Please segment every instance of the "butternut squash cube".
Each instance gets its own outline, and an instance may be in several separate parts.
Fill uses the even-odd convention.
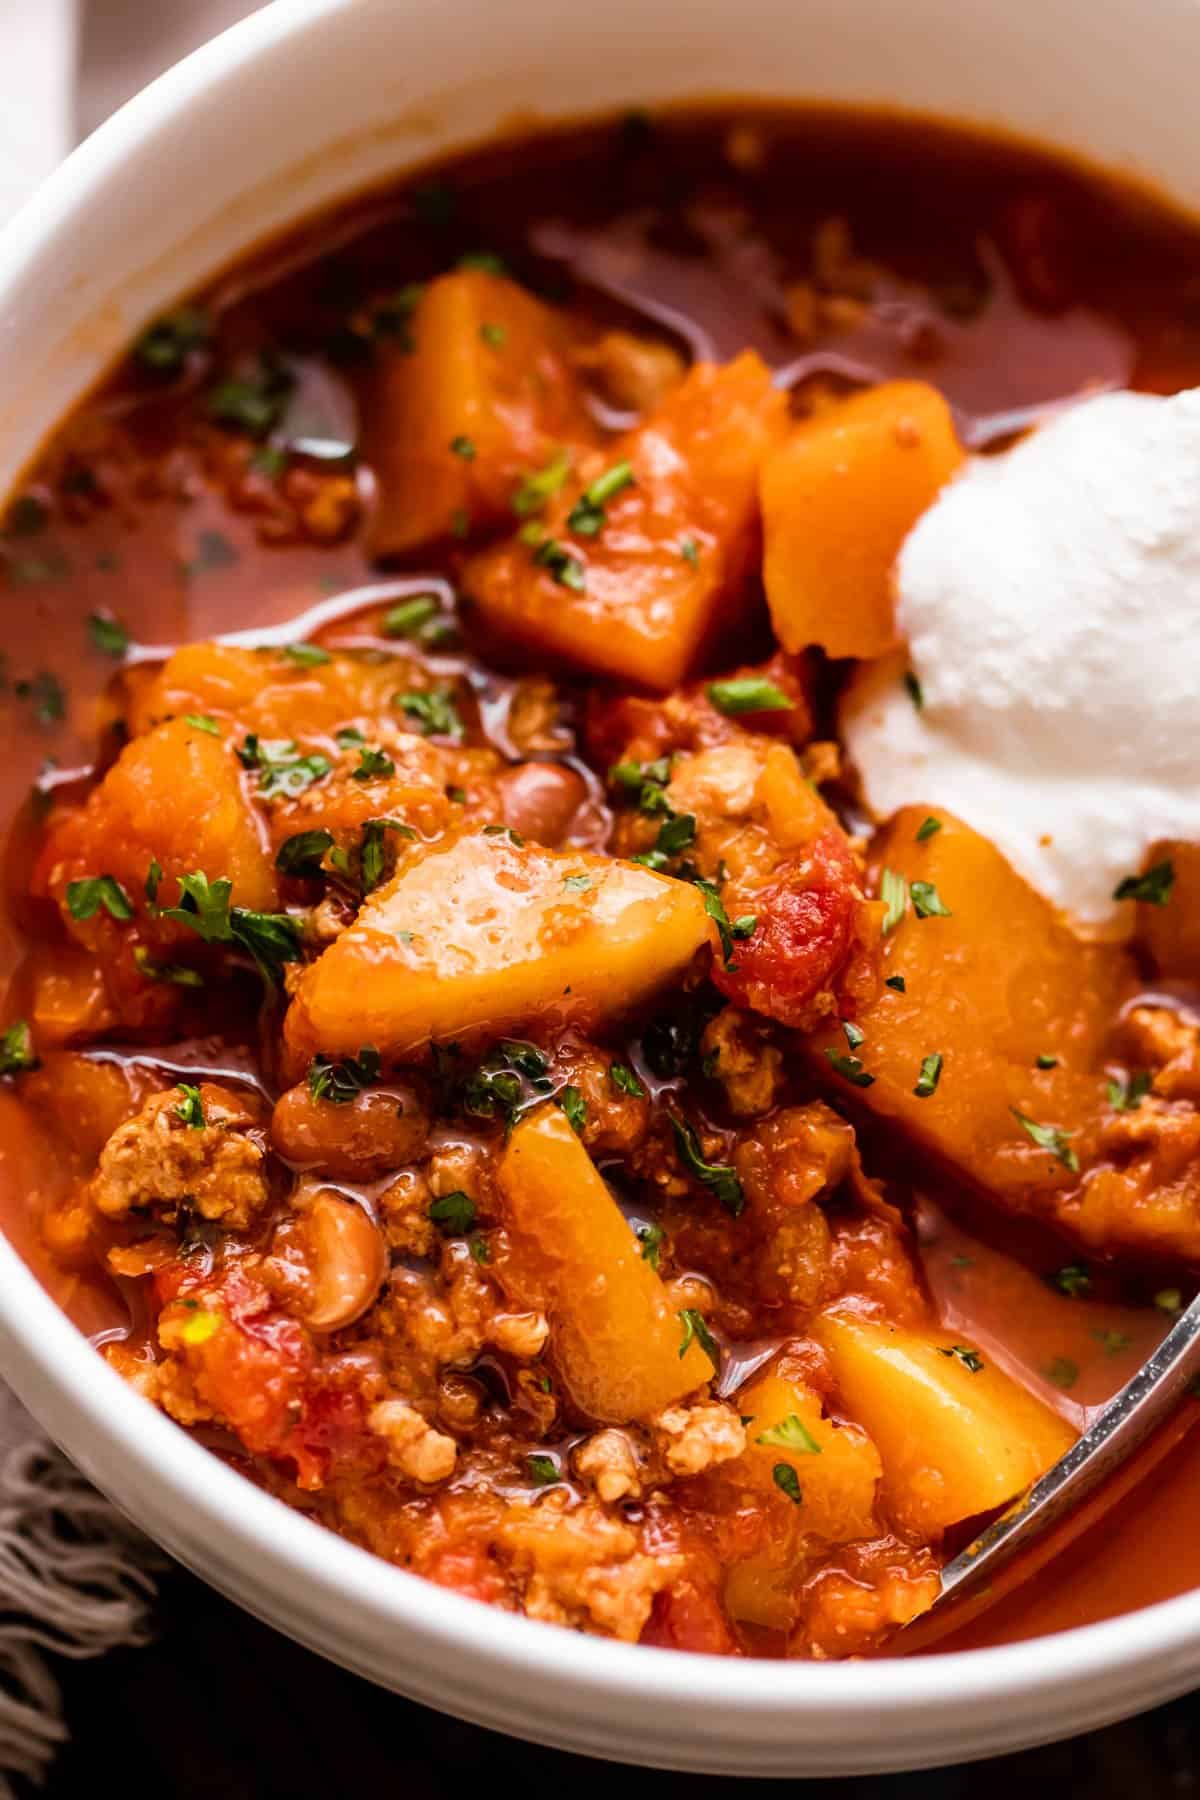
[[[422,296],[410,320],[411,346],[386,353],[367,386],[365,432],[368,458],[378,481],[379,501],[370,530],[370,552],[377,557],[401,556],[429,543],[465,535],[476,526],[511,517],[511,500],[522,479],[545,466],[565,446],[594,444],[596,436],[569,358],[575,335],[568,320],[513,282],[481,270],[465,270],[433,280]]]
[[[893,381],[865,390],[803,424],[763,468],[762,495],[765,541],[764,580],[776,636],[793,653],[817,644],[833,657],[874,658],[897,644],[891,578],[892,565],[908,532],[964,460],[945,400],[935,388],[919,381]]]
[[[551,1342],[564,1382],[574,1403],[593,1420],[615,1424],[646,1418],[710,1381],[715,1370],[695,1337],[684,1348],[684,1325],[656,1271],[644,1260],[634,1234],[566,1118],[550,1104],[519,1123],[500,1162],[498,1176],[514,1258],[524,1285],[538,1294],[551,1322]]]
[[[697,888],[636,866],[583,852],[556,852],[518,841],[500,827],[409,850],[391,881],[370,898],[355,921],[300,978],[284,1031],[294,1051],[352,1052],[369,1043],[389,1055],[409,1055],[429,1042],[483,1033],[501,1035],[542,1016],[590,1023],[625,1011],[678,977],[710,933],[702,898]]]
[[[337,727],[369,717],[396,718],[393,694],[414,684],[415,659],[402,655],[362,657],[333,653],[322,663],[297,662],[282,648],[251,649],[220,643],[196,643],[183,646],[172,655],[148,684],[135,686],[127,715],[130,732],[139,735],[169,717],[190,714],[232,720],[265,739],[296,739],[306,741],[331,736]]]
[[[873,882],[886,901],[894,883],[897,918],[884,937],[884,981],[903,983],[899,990],[886,985],[856,1020],[865,1037],[855,1051],[868,1085],[837,1073],[847,1045],[836,1026],[806,1040],[804,1052],[844,1098],[901,1125],[905,1136],[972,1186],[980,1186],[1012,1210],[1048,1212],[1080,1181],[1073,1164],[1085,1165],[1094,1151],[1106,1082],[1100,1065],[1104,1042],[1134,977],[1129,959],[1118,946],[1083,942],[983,836],[939,809],[937,829],[920,837],[929,809],[918,806],[902,809],[872,845]],[[943,1058],[934,1091],[917,1093],[923,1063],[932,1054]],[[1014,1115],[1014,1109],[1037,1126],[1064,1133],[1049,1146],[1036,1140]]]
[[[131,741],[83,806],[52,829],[40,859],[47,889],[60,904],[66,926],[89,949],[106,942],[106,912],[99,906],[88,920],[76,920],[66,905],[66,888],[73,881],[108,873],[120,883],[135,912],[145,911],[145,883],[152,859],[161,866],[161,905],[176,904],[176,878],[200,869],[214,880],[227,876],[232,882],[232,903],[255,910],[274,910],[278,900],[272,862],[230,739],[177,717]],[[168,937],[178,935],[170,925],[161,927]]]
[[[921,1539],[936,1537],[952,1524],[1003,1506],[1049,1468],[1070,1446],[1075,1435],[1066,1424],[986,1359],[945,1332],[920,1333],[833,1309],[816,1320],[812,1333],[830,1354],[841,1404],[870,1434],[882,1458],[884,1506],[900,1529]]]
[[[724,1592],[726,1607],[735,1618],[771,1629],[789,1630],[794,1620],[796,1582],[807,1564],[813,1538],[832,1544],[878,1536],[874,1504],[882,1469],[878,1452],[862,1427],[823,1418],[820,1397],[798,1382],[770,1373],[739,1392],[736,1405],[747,1422],[747,1447],[743,1455],[723,1471],[726,1481],[764,1496],[770,1501],[773,1525],[769,1543],[728,1570]]]
[[[664,692],[679,683],[698,660],[737,621],[760,549],[757,485],[760,466],[786,430],[786,400],[755,353],[745,353],[727,366],[697,365],[646,423],[582,465],[536,523],[534,542],[519,536],[476,557],[467,566],[462,585],[491,629],[507,642]],[[609,494],[608,489],[627,470],[627,478]],[[607,497],[589,503],[589,490]]]

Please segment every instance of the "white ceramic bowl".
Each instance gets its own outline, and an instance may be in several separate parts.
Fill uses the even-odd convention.
[[[1003,126],[1148,175],[1200,209],[1195,73],[1200,64],[1200,9],[1190,0],[733,0],[613,0],[582,9],[547,0],[279,0],[162,77],[80,148],[0,238],[0,489],[8,485],[48,431],[150,315],[266,233],[417,159],[482,137],[516,114],[560,117],[689,95],[735,94],[882,101]],[[158,1541],[232,1598],[321,1653],[407,1695],[489,1726],[594,1754],[730,1775],[808,1775],[896,1770],[1003,1752],[1097,1726],[1177,1694],[1200,1680],[1200,1592],[1091,1628],[1015,1647],[930,1658],[830,1665],[722,1660],[602,1642],[495,1612],[374,1560],[252,1488],[132,1393],[56,1309],[8,1245],[0,1240],[0,1370],[66,1451]]]

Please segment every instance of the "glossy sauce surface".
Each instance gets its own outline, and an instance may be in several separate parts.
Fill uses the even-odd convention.
[[[313,635],[330,649],[376,643],[362,609],[433,591],[450,597],[457,559],[382,570],[366,554],[374,492],[358,417],[368,348],[367,297],[423,280],[458,257],[498,257],[533,284],[613,329],[654,330],[693,357],[727,359],[752,346],[791,388],[916,376],[943,389],[967,444],[996,444],[1058,402],[1094,387],[1130,385],[1160,392],[1200,384],[1200,231],[1144,198],[1022,149],[881,117],[758,111],[642,120],[476,154],[396,197],[370,198],[223,278],[204,301],[217,329],[169,383],[123,373],[62,429],[16,505],[0,547],[6,676],[0,702],[8,752],[0,777],[0,803],[12,826],[1,952],[13,1013],[22,1009],[24,933],[39,923],[17,895],[31,839],[30,787],[53,792],[85,774],[111,711],[106,691],[116,663],[89,617],[118,619],[140,661],[179,643],[234,632],[251,644]],[[953,1193],[919,1203],[909,1190],[927,1280],[942,1322],[977,1342],[1076,1427],[1123,1383],[1166,1329],[1168,1314],[1150,1298],[1173,1280],[1148,1270],[1123,1283],[1100,1272],[1084,1300],[1046,1279],[1070,1260],[1061,1243],[995,1226],[967,1231]],[[1186,1525],[1200,1499],[1200,1463],[1183,1442],[1042,1577],[943,1644],[1001,1641],[1099,1618],[1200,1584],[1200,1547]],[[268,463],[232,472],[213,433],[193,430],[194,393],[213,369],[270,346],[285,358],[290,381],[270,434],[301,471],[346,467],[356,495],[345,527],[320,544],[294,528],[304,486],[282,501]],[[58,1266],[42,1246],[36,1221],[66,1177],[60,1148],[13,1095],[0,1092],[0,1212],[7,1232],[81,1327],[95,1337],[144,1329],[122,1286]],[[506,751],[515,667],[472,641],[431,653],[434,668],[468,673],[486,738]],[[239,1053],[200,1044],[129,1052],[173,1068],[215,1071]],[[598,843],[604,822],[602,795],[592,792]],[[1146,1556],[1147,1542],[1170,1544],[1170,1557]]]

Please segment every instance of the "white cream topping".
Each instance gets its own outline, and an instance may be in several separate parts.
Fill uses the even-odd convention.
[[[1111,895],[1121,878],[1140,869],[1149,846],[1161,838],[1200,839],[1200,389],[1165,398],[1119,391],[1079,403],[1000,456],[974,457],[912,529],[896,562],[898,621],[924,703],[919,711],[895,668],[864,671],[847,692],[841,725],[869,804],[881,818],[908,802],[946,808],[988,837],[1034,887],[1082,921],[1099,924],[1120,912]]]

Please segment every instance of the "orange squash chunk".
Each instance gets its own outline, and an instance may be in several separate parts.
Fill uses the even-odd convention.
[[[65,899],[69,882],[106,874],[115,877],[144,924],[145,884],[152,859],[161,866],[161,904],[175,905],[177,877],[200,869],[212,879],[231,879],[233,904],[257,910],[273,910],[277,903],[276,881],[270,857],[230,739],[177,718],[155,728],[130,742],[83,807],[52,828],[38,864],[47,891],[60,903],[68,930],[91,949],[107,941],[108,915],[102,906],[86,922],[72,918]]]
[[[850,1083],[832,1070],[826,1052],[845,1057],[848,1044],[837,1029],[817,1034],[807,1048],[844,1096],[901,1125],[912,1142],[1016,1210],[1049,1211],[1080,1179],[1063,1158],[1035,1143],[1012,1111],[1064,1133],[1063,1155],[1085,1164],[1093,1150],[1106,1080],[1099,1071],[1104,1042],[1132,976],[1131,966],[1122,950],[1082,942],[986,839],[946,813],[939,813],[940,829],[918,840],[927,809],[912,806],[899,812],[872,849],[873,877],[887,899],[883,870],[910,884],[927,905],[929,887],[950,916],[919,916],[912,898],[884,942],[884,978],[903,982],[903,992],[886,986],[857,1019],[865,1038],[854,1052],[871,1084]],[[915,1093],[925,1057],[942,1056],[941,1075],[932,1094]],[[1056,1058],[1053,1068],[1038,1068],[1038,1057]]]
[[[804,1569],[811,1538],[831,1544],[875,1537],[880,1533],[873,1506],[882,1471],[879,1453],[861,1426],[823,1418],[820,1398],[802,1384],[771,1373],[738,1392],[737,1409],[747,1423],[747,1449],[722,1471],[723,1483],[755,1493],[768,1503],[773,1518],[770,1544],[730,1567],[723,1592],[727,1609],[740,1620],[779,1630],[790,1629],[796,1608],[795,1583]]]
[[[1200,979],[1200,845],[1177,842],[1155,844],[1144,861],[1147,869],[1168,861],[1173,871],[1173,880],[1166,904],[1138,903],[1136,913],[1136,932],[1138,940],[1148,953],[1158,974],[1171,978],[1193,981]]]
[[[904,1138],[963,1184],[1015,1212],[1031,1213],[1104,1253],[1122,1249],[1200,1261],[1200,1114],[1184,1103],[1164,1108],[1154,1091],[1128,1112],[1114,1103],[1109,1085],[1127,1063],[1119,1023],[1123,1007],[1143,986],[1131,957],[1120,943],[1088,943],[1076,936],[1051,905],[1022,880],[986,839],[942,812],[940,829],[918,840],[927,810],[913,806],[899,812],[872,851],[875,879],[888,869],[928,906],[930,887],[950,914],[919,917],[911,896],[897,925],[884,937],[884,988],[855,1018],[865,1037],[852,1051],[861,1069],[846,1065],[847,1043],[837,1030],[825,1030],[802,1042],[808,1062],[849,1101],[902,1127]],[[921,1082],[922,1064],[931,1055],[943,1059],[935,1088]]]
[[[776,636],[792,653],[817,644],[833,657],[874,658],[897,644],[892,587],[892,565],[908,532],[964,460],[945,400],[935,388],[918,381],[893,381],[860,393],[803,424],[763,468],[762,497],[765,543],[764,580]]]
[[[248,649],[219,643],[196,643],[177,649],[149,684],[135,689],[127,716],[130,731],[136,735],[167,718],[188,714],[233,720],[265,739],[311,739],[331,735],[338,726],[373,717],[399,718],[392,700],[396,691],[424,683],[411,681],[416,662],[402,654],[372,659],[332,653],[328,661],[315,664],[298,663],[279,648]]]
[[[674,687],[736,619],[760,546],[757,481],[760,464],[786,430],[786,401],[758,356],[748,352],[726,366],[698,365],[646,423],[582,465],[540,518],[541,537],[533,544],[516,537],[472,559],[462,585],[492,630],[509,643],[550,653],[583,668],[664,690]],[[591,510],[583,497],[599,481],[599,493],[628,465],[629,480]]]
[[[527,1117],[516,1129],[497,1170],[514,1262],[525,1286],[538,1294],[550,1320],[552,1347],[570,1397],[590,1418],[610,1424],[646,1418],[710,1381],[715,1370],[694,1337],[683,1352],[684,1326],[659,1276],[643,1258],[636,1238],[565,1116],[551,1104]]]
[[[702,898],[694,887],[636,866],[580,851],[556,852],[512,839],[500,828],[408,850],[391,881],[370,898],[353,925],[300,978],[284,1029],[293,1051],[355,1052],[366,1043],[394,1056],[410,1054],[430,1042],[481,1033],[502,1034],[541,1016],[591,1023],[624,1011],[678,977],[710,934]]]
[[[365,431],[368,458],[378,481],[379,500],[368,538],[372,556],[401,556],[431,542],[464,536],[476,526],[511,518],[512,497],[523,479],[549,462],[566,444],[593,444],[596,436],[569,358],[576,339],[569,321],[510,280],[471,269],[443,276],[428,285],[411,318],[412,348],[386,354],[367,389]]]
[[[1069,1448],[1076,1434],[1045,1406],[953,1334],[933,1330],[922,1333],[861,1317],[848,1310],[831,1310],[814,1323],[813,1333],[830,1354],[840,1402],[850,1416],[866,1427],[882,1459],[884,1506],[901,1530],[923,1540],[938,1536],[950,1525],[1005,1504],[1039,1476]]]

